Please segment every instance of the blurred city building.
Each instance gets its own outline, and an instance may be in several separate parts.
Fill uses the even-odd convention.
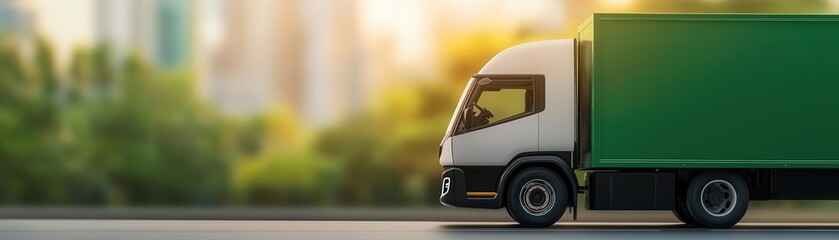
[[[94,13],[95,37],[97,42],[109,44],[113,49],[116,59],[123,58],[135,50],[144,55],[165,68],[172,69],[184,66],[189,63],[193,49],[193,31],[195,22],[193,18],[195,3],[191,0],[96,0]]]
[[[364,96],[371,94],[363,89],[371,87],[361,81],[364,68],[367,64],[361,44],[358,31],[357,20],[357,10],[358,1],[332,0],[301,1],[304,24],[303,24],[305,40],[303,61],[305,64],[303,102],[301,113],[306,120],[317,124],[332,121],[348,112],[360,108],[364,101]]]
[[[545,0],[476,2],[472,1],[435,1],[320,0],[75,0],[73,4],[44,0],[33,0],[31,4],[42,19],[53,18],[52,24],[46,24],[38,30],[59,42],[59,56],[71,52],[70,45],[104,43],[111,46],[115,59],[123,59],[135,50],[165,69],[195,68],[198,73],[197,86],[202,94],[226,112],[243,115],[257,114],[265,110],[278,107],[289,108],[304,122],[319,125],[332,122],[348,114],[364,109],[391,86],[420,79],[433,79],[441,70],[437,48],[443,36],[453,35],[472,28],[491,25],[508,31],[524,26],[540,31],[553,31],[564,26],[567,13],[583,12],[578,6],[586,3]],[[0,27],[26,29],[26,14],[18,8],[15,0],[0,0]],[[72,6],[76,13],[89,8],[90,19],[67,19],[67,28],[75,28],[76,38],[59,39],[55,36],[70,35],[57,23],[59,8]],[[90,21],[89,32],[78,22]],[[78,36],[90,33],[89,39]]]
[[[278,107],[291,109],[303,122],[318,125],[331,122],[371,105],[377,97],[395,85],[413,81],[439,78],[445,56],[439,56],[441,47],[455,36],[491,29],[492,36],[544,36],[571,37],[579,23],[594,11],[689,11],[734,12],[823,11],[837,9],[839,0],[818,0],[789,4],[785,1],[770,1],[766,3],[713,0],[672,1],[654,0],[612,0],[590,1],[555,0],[501,0],[491,1],[467,0],[154,0],[0,0],[0,30],[20,35],[42,34],[55,45],[59,68],[76,47],[105,42],[112,47],[116,59],[122,59],[135,50],[167,70],[196,69],[196,86],[203,95],[226,112],[247,116]]]
[[[71,4],[62,1],[32,0],[33,8],[40,13],[36,18],[53,18],[52,23],[38,29],[59,43],[59,54],[73,51],[67,47],[96,43],[106,43],[112,47],[114,59],[122,59],[135,50],[166,69],[195,69],[197,73],[196,86],[203,95],[226,112],[247,116],[278,107],[291,109],[305,124],[320,125],[332,122],[369,106],[392,86],[439,77],[442,70],[438,49],[449,37],[490,25],[501,34],[524,30],[535,32],[559,32],[573,19],[588,16],[591,7],[588,2],[541,0],[519,1],[483,1],[407,0],[401,1],[355,0],[74,0]],[[67,34],[58,21],[62,12],[58,7],[71,8],[75,11],[92,15],[89,19],[67,19],[67,28],[74,28],[75,35]],[[0,11],[14,8],[16,0],[0,0]],[[70,36],[65,40],[55,36]]]
[[[28,36],[32,33],[31,15],[28,10],[21,5],[19,0],[0,0],[0,32],[9,33],[18,36]]]
[[[263,110],[279,100],[293,107],[300,107],[303,80],[301,59],[304,53],[301,47],[303,43],[302,28],[299,13],[299,3],[295,1],[251,1],[222,1],[206,2],[213,5],[205,9],[204,14],[209,14],[213,25],[208,27],[206,31],[219,31],[204,41],[211,41],[204,50],[207,58],[203,76],[209,97],[222,108],[235,113],[251,113]]]
[[[298,113],[305,122],[316,124],[329,122],[349,111],[360,108],[369,102],[370,86],[365,80],[367,61],[357,27],[357,1],[329,0],[292,1],[252,0],[221,0],[211,3],[221,5],[221,36],[218,44],[207,44],[208,60],[204,77],[211,99],[230,112],[244,114],[255,113],[278,105],[289,108]]]

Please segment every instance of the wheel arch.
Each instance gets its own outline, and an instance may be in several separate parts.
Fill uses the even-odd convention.
[[[569,206],[577,206],[578,181],[570,164],[570,154],[566,155],[567,160],[560,156],[555,154],[546,154],[542,153],[537,155],[529,154],[521,154],[515,158],[506,166],[499,179],[497,194],[501,199],[502,207],[508,200],[504,197],[506,193],[506,189],[513,176],[522,170],[531,167],[538,166],[545,167],[554,171],[569,185],[567,194],[570,198],[568,202]]]

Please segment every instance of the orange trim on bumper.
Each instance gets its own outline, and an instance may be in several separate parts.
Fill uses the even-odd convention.
[[[468,198],[493,198],[496,196],[496,192],[467,192],[466,194]]]

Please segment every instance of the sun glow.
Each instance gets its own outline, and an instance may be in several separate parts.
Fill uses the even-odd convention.
[[[615,7],[619,8],[626,7],[634,3],[634,0],[601,0],[600,2],[604,5],[608,7]]]

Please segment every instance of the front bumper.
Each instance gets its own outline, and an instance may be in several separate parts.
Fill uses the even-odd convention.
[[[462,169],[455,167],[447,167],[443,173],[441,179],[441,191],[440,202],[444,205],[450,207],[479,208],[484,208],[497,209],[502,207],[502,197],[497,195],[492,198],[469,198],[467,197],[465,173]]]

